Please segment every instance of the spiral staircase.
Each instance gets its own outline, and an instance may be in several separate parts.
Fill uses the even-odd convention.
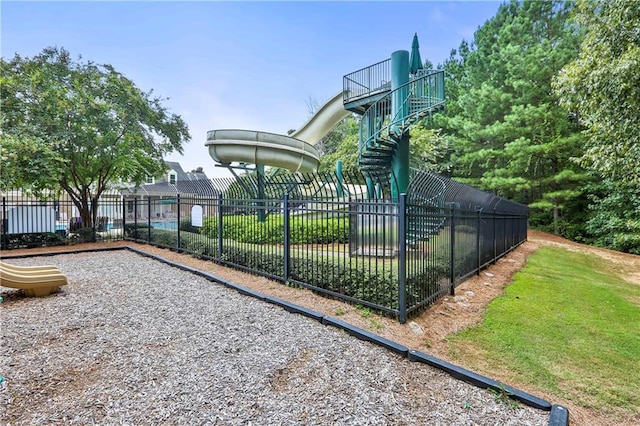
[[[345,92],[343,101],[346,109],[362,115],[359,132],[358,163],[364,175],[374,178],[388,177],[391,173],[392,161],[396,153],[399,141],[420,120],[445,107],[444,86],[444,72],[440,70],[420,70],[410,78],[409,82],[392,91],[389,82],[383,78],[371,89],[356,80],[358,74],[371,74],[360,70],[345,77]],[[380,68],[385,66],[386,61],[372,66]],[[378,71],[372,73],[384,77],[387,73]],[[392,109],[393,99],[398,105]],[[360,90],[351,90],[355,86]],[[371,84],[371,80],[365,83]]]
[[[345,108],[362,116],[359,129],[358,164],[364,176],[378,182],[391,180],[393,172],[392,166],[400,141],[405,137],[412,127],[422,119],[444,108],[445,104],[444,70],[419,70],[411,75],[408,82],[392,90],[390,83],[389,61],[384,61],[345,76],[344,83],[343,101]],[[438,218],[444,205],[444,186],[434,174],[414,172],[408,190],[410,201],[409,214],[407,225],[407,244],[419,241],[439,232],[445,220]],[[427,219],[423,213],[433,211],[433,218]]]

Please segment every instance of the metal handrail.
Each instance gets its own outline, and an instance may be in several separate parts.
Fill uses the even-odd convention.
[[[416,78],[400,86],[372,104],[365,112],[360,123],[358,154],[360,159],[372,140],[373,141],[380,140],[383,134],[390,135],[394,129],[398,129],[402,132],[408,131],[411,126],[410,118],[444,104],[444,70],[432,70],[422,73]],[[392,118],[390,112],[391,108],[391,100],[393,95],[405,89],[407,93],[402,102],[401,106]],[[411,100],[427,101],[425,105],[420,104],[420,108],[416,111],[411,111]]]
[[[391,80],[390,75],[390,58],[380,62],[353,72],[343,77],[343,102],[346,103],[353,99],[367,96],[380,91],[385,90],[386,86]]]

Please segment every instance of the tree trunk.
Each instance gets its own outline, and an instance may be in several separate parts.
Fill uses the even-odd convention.
[[[93,225],[93,215],[91,207],[88,200],[83,199],[81,202],[81,207],[79,210],[80,216],[82,220],[82,228],[91,228]]]

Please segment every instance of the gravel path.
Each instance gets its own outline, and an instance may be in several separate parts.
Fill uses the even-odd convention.
[[[23,298],[20,291],[0,287],[4,302],[0,304],[1,324],[0,373],[5,379],[0,385],[0,423],[9,425],[78,424],[231,424],[276,425],[300,424],[321,425],[547,425],[549,413],[524,406],[515,409],[495,400],[493,394],[457,380],[427,365],[411,362],[377,346],[356,339],[339,330],[238,293],[191,274],[127,251],[119,251],[7,260],[16,265],[55,264],[69,276],[70,284],[46,298]]]

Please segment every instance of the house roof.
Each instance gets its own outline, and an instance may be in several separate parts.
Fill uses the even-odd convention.
[[[184,172],[179,162],[166,162],[169,169],[163,176],[157,178],[154,184],[143,184],[137,187],[133,187],[125,188],[120,192],[124,195],[139,194],[151,196],[174,196],[178,194],[191,195],[199,195],[212,196],[217,194],[218,192],[213,185],[204,172]],[[168,176],[171,171],[176,172],[176,179],[175,184],[169,183]]]

